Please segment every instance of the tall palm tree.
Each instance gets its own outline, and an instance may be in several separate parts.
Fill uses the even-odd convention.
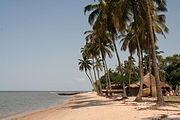
[[[78,66],[79,64],[79,69],[80,71],[84,71],[90,82],[93,88],[96,89],[94,85],[94,82],[90,76],[90,74],[89,76],[91,67],[92,64],[90,60],[85,57],[81,58],[83,59],[79,59],[79,61]],[[89,73],[88,75],[87,71],[89,71]]]
[[[102,62],[101,64],[102,60],[101,61],[100,57],[96,57],[95,60],[96,58],[95,67],[97,72],[98,82],[97,80],[97,85],[99,88],[100,93],[102,96],[102,85],[100,79],[100,71],[102,71]]]
[[[91,59],[92,63],[92,68],[94,76],[95,83],[96,81],[97,83],[97,78],[95,66],[95,57],[97,57],[98,56],[96,51],[94,51],[91,49],[90,48],[91,44],[90,46],[90,43],[86,43],[86,45],[85,45],[83,50],[81,52],[83,57],[87,57],[87,58]],[[99,94],[101,93],[98,88],[97,91],[98,95]],[[97,88],[97,86],[95,87]]]
[[[89,23],[93,26],[93,30],[97,32],[93,35],[93,39],[92,44],[97,43],[104,45],[108,45],[113,44],[114,46],[115,51],[117,51],[115,45],[114,45],[117,32],[115,31],[117,30],[123,35],[127,30],[127,26],[130,26],[131,32],[126,36],[131,38],[131,43],[135,42],[135,45],[131,44],[131,47],[128,49],[132,52],[137,49],[139,58],[139,66],[141,69],[140,73],[141,79],[142,80],[143,76],[142,61],[143,54],[142,56],[143,50],[149,48],[153,51],[151,52],[152,56],[153,62],[154,64],[156,61],[156,56],[154,55],[155,43],[157,39],[156,37],[156,33],[160,33],[160,34],[164,35],[164,32],[168,31],[167,27],[165,25],[165,16],[163,15],[159,15],[158,16],[157,11],[165,11],[167,10],[165,6],[166,3],[165,0],[149,0],[145,2],[144,1],[146,0],[100,0],[95,4],[86,6],[84,11],[85,13],[88,11],[92,11],[89,16]],[[104,61],[104,56],[103,51],[100,50],[101,55]],[[106,35],[107,31],[111,36],[111,38],[107,37]],[[157,83],[157,89],[159,95],[160,90],[158,87],[158,82]],[[147,40],[151,42],[151,44],[147,44]],[[157,65],[154,65],[154,69],[157,68]],[[142,91],[142,90],[139,91],[141,97]],[[157,72],[155,76],[157,77],[158,73]],[[141,86],[140,88],[142,88],[142,83],[141,81]],[[102,62],[106,65],[105,61]],[[119,61],[119,66],[121,66],[120,63]],[[108,38],[110,38],[110,41],[106,40],[109,40]],[[107,74],[107,78],[108,80],[108,76]],[[160,100],[159,97],[158,100]]]
[[[90,49],[87,51],[92,51],[90,52],[91,54],[93,50],[94,52],[95,50],[96,56],[97,58],[97,55],[101,56],[103,64],[104,71],[106,76],[107,84],[107,88],[109,88],[111,93],[111,87],[110,77],[107,65],[106,58],[106,53],[111,59],[112,55],[111,52],[113,49],[111,45],[110,43],[109,45],[109,34],[106,32],[105,32],[102,34],[98,34],[98,32],[94,30],[95,31],[89,31],[85,33],[89,33],[86,37],[86,41],[89,46],[86,48]],[[108,89],[107,90],[108,92]]]
[[[108,31],[110,33],[111,37],[110,40],[111,38],[110,44],[112,44],[114,48],[118,63],[119,68],[122,69],[121,67],[121,63],[119,54],[117,49],[116,42],[117,31],[115,27],[115,24],[113,20],[113,12],[115,5],[116,1],[112,0],[99,0],[98,4],[95,4],[86,6],[84,12],[86,13],[88,11],[92,11],[89,16],[88,22],[89,20],[90,25],[93,25],[93,29],[96,29],[98,32],[99,30],[101,35],[104,31]],[[124,82],[123,83],[123,98],[127,98]],[[122,73],[120,71],[122,71],[121,69],[119,72],[122,78]]]
[[[160,83],[159,73],[158,69],[157,60],[155,46],[155,42],[153,30],[152,17],[150,16],[152,16],[150,12],[150,5],[152,1],[146,0],[142,0],[141,4],[144,6],[144,10],[146,11],[145,17],[147,22],[147,26],[148,34],[151,44],[152,50],[152,54],[153,66],[156,80],[157,96],[157,103],[158,105],[162,105],[164,104],[164,100],[162,94]]]
[[[120,32],[124,32],[126,30],[127,24],[125,23],[130,23],[129,26],[131,26],[130,29],[131,32],[127,34],[126,38],[127,38],[125,42],[124,40],[123,46],[127,46],[128,44],[129,39],[131,39],[131,41],[129,44],[129,49],[130,53],[134,53],[134,50],[137,49],[138,57],[139,58],[140,76],[141,80],[140,89],[137,99],[138,101],[142,100],[142,88],[143,72],[143,67],[142,62],[143,54],[142,56],[143,50],[146,50],[150,46],[147,41],[148,41],[148,37],[147,33],[148,33],[146,26],[146,21],[144,21],[144,16],[146,13],[146,11],[144,11],[144,7],[141,0],[123,0],[121,1],[120,1],[118,6],[114,13],[115,15],[114,19],[116,24],[115,23],[116,26]],[[158,7],[151,5],[152,8],[151,13],[153,20],[152,19],[153,30],[153,34],[158,33],[165,34],[163,33],[168,31],[168,29],[165,25],[165,22],[164,15],[159,15],[157,14],[157,10],[161,11],[166,10],[164,6],[163,8],[162,2],[155,0],[156,4],[157,2]],[[157,40],[157,39],[154,35],[155,40]],[[125,47],[122,48],[125,49]]]
[[[109,44],[104,43],[99,39],[94,40],[96,41],[94,45],[93,44],[94,48],[95,49],[100,52],[103,64],[103,66],[107,79],[106,77],[107,81],[107,91],[108,89],[109,88],[111,94],[111,84],[109,72],[106,60],[106,53],[111,59],[112,56],[111,51],[113,49],[111,45]],[[109,49],[110,47],[111,49],[111,50]]]
[[[134,29],[136,28],[131,28],[131,31],[128,31],[128,33],[125,37],[125,38],[122,39],[123,45],[122,43],[122,48],[120,49],[125,50],[128,48],[130,53],[130,54],[134,54],[135,52],[135,50],[137,50],[138,60],[139,67],[140,83],[139,93],[138,94],[135,101],[142,101],[142,83],[144,75],[142,61],[142,53],[141,55],[142,50],[140,46],[139,39],[140,38],[136,36],[136,34],[133,29]]]

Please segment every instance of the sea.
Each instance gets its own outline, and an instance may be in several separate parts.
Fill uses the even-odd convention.
[[[64,92],[60,91],[52,91],[54,92],[46,91],[0,91],[0,120],[8,120],[18,116],[33,112],[41,110],[48,108],[50,108],[67,103],[72,97],[73,96],[62,96],[57,94],[60,93],[68,93],[68,91]]]

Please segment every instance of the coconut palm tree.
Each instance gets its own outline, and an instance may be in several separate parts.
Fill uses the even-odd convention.
[[[113,13],[112,15],[115,5],[116,1],[112,0],[100,0],[98,4],[95,4],[86,6],[84,12],[86,13],[88,11],[92,11],[89,16],[88,22],[89,20],[90,25],[93,25],[93,29],[97,30],[101,34],[105,32],[103,31],[108,31],[110,33],[111,37],[109,42],[113,45],[117,59],[118,63],[118,66],[121,67],[121,64],[120,57],[117,49],[116,42],[117,35],[117,31],[115,27],[115,24],[113,20]],[[124,91],[123,98],[127,98],[124,82],[123,81]],[[122,71],[123,70],[118,71],[120,72],[119,74],[122,76],[122,73],[120,71]],[[119,68],[121,69],[123,68]]]
[[[83,56],[90,58],[92,60],[92,64],[94,75],[95,80],[96,82],[94,83],[97,83],[96,86],[98,94],[101,95],[102,93],[101,81],[99,81],[100,79],[99,72],[99,68],[101,71],[101,64],[99,59],[99,55],[100,56],[98,51],[97,50],[92,47],[94,47],[91,41],[90,43],[89,40],[91,40],[90,34],[89,33],[86,37],[87,42],[86,43],[85,47],[82,53],[83,53]],[[85,33],[87,34],[88,32],[86,31]]]
[[[144,11],[146,11],[145,18],[145,19],[147,23],[147,27],[148,33],[147,31],[151,44],[152,50],[152,54],[153,66],[156,80],[157,96],[157,103],[158,105],[162,105],[164,104],[164,100],[162,94],[160,83],[159,73],[158,69],[157,60],[155,46],[156,46],[154,36],[153,28],[152,17],[151,17],[152,15],[150,11],[150,5],[152,1],[146,0],[142,0],[141,3],[143,6],[144,7]]]
[[[150,46],[147,41],[149,41],[147,28],[146,26],[146,22],[144,21],[144,17],[146,13],[146,11],[144,11],[144,7],[141,0],[123,0],[121,1],[120,1],[118,6],[114,13],[115,15],[114,19],[116,24],[115,24],[118,29],[120,32],[124,32],[126,28],[127,27],[125,23],[130,23],[129,26],[131,26],[129,32],[126,37],[126,41],[124,41],[122,49],[123,48],[124,50],[126,45],[127,46],[129,43],[129,49],[130,53],[134,53],[134,50],[137,49],[138,53],[139,62],[140,72],[141,80],[143,80],[143,67],[142,62],[143,54],[142,56],[143,50],[146,50]],[[153,17],[152,23],[154,29],[153,30],[153,34],[158,33],[160,33],[164,35],[165,34],[163,33],[168,31],[168,29],[165,25],[165,19],[164,15],[159,15],[158,16],[157,11],[162,11],[166,10],[161,1],[156,0],[155,2],[157,3],[158,7],[151,5],[152,10],[150,11],[151,13],[152,19]],[[139,101],[143,99],[141,97],[142,95],[142,83],[140,86],[140,90],[137,99],[135,99]],[[128,42],[130,38],[132,42],[128,43]],[[154,35],[155,40],[157,40],[156,36]]]
[[[110,92],[111,90],[111,85],[109,73],[106,60],[106,53],[111,59],[112,55],[111,52],[113,49],[111,44],[109,44],[110,39],[109,38],[109,34],[105,32],[104,34],[98,34],[98,32],[94,30],[95,31],[91,31],[85,32],[87,34],[88,33],[87,37],[86,35],[86,41],[89,46],[87,47],[89,52],[90,52],[91,55],[93,50],[96,55],[96,57],[101,56],[103,65],[104,71],[106,75],[107,85],[107,89],[109,86]]]
[[[94,48],[95,49],[100,52],[103,64],[103,66],[107,79],[106,77],[107,81],[107,90],[109,87],[110,90],[110,94],[111,92],[111,85],[109,72],[108,67],[106,60],[106,54],[111,58],[112,57],[111,50],[113,50],[112,46],[110,45],[112,44],[103,43],[101,39],[97,39],[94,41],[96,41],[93,46]]]
[[[100,71],[102,71],[102,62],[101,64],[102,61],[99,56],[95,58],[96,62],[95,63],[95,67],[97,72],[98,82],[97,80],[97,85],[99,89],[101,96],[102,94],[102,85],[100,79]]]
[[[131,44],[132,46],[128,49],[132,51],[131,52],[137,48],[140,64],[141,62],[140,68],[142,68],[142,60],[143,54],[142,56],[143,50],[150,49],[151,49],[152,53],[151,51],[152,56],[154,56],[153,50],[154,51],[153,45],[156,46],[155,42],[156,42],[157,38],[156,37],[156,33],[160,33],[164,36],[164,32],[168,31],[168,30],[164,23],[165,23],[165,16],[163,15],[159,15],[158,16],[157,11],[165,11],[167,10],[165,6],[166,3],[165,0],[152,0],[146,1],[144,4],[144,0],[99,0],[97,4],[89,5],[85,7],[85,13],[88,11],[92,11],[89,16],[89,23],[94,26],[93,27],[93,31],[94,29],[96,31],[94,36],[96,41],[95,43],[99,41],[103,42],[104,44],[105,45],[114,43],[113,41],[115,40],[116,34],[116,30],[117,30],[123,35],[127,30],[127,26],[130,26],[131,32],[127,34],[129,35],[127,36],[131,37],[131,43],[136,43],[135,45]],[[108,33],[107,32],[111,35],[111,41],[107,42],[103,37],[104,33]],[[152,57],[153,59],[153,63],[155,63],[156,57]],[[141,81],[143,76],[141,73],[143,69],[141,69],[140,75],[141,75]],[[157,87],[159,91],[158,85],[157,81]],[[152,36],[150,38],[150,32]],[[154,68],[158,66],[154,65]],[[151,28],[153,30],[150,30],[150,26]],[[146,43],[151,43],[152,44],[148,44]],[[103,57],[103,54],[100,55]],[[159,74],[155,75],[157,77],[158,75]],[[106,39],[109,37],[105,37]],[[151,23],[151,25],[148,24]],[[151,41],[154,40],[154,42]],[[149,11],[146,10],[148,9]],[[149,41],[151,42],[146,42]]]
[[[90,75],[88,75],[92,73],[89,71],[91,70],[91,66],[92,64],[90,60],[85,57],[81,58],[83,59],[78,59],[79,61],[78,66],[79,64],[79,69],[80,71],[84,71],[90,82],[93,88],[96,89],[94,85],[94,82],[90,76]],[[87,72],[88,70],[89,72],[89,74]]]
[[[134,65],[135,60],[131,55],[130,57],[129,55],[128,60],[124,61],[125,74],[128,76],[128,80],[129,84],[128,82],[129,86],[131,83],[131,77],[134,73],[135,75],[136,68],[135,63]]]

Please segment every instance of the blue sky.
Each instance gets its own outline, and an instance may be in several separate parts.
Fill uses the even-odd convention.
[[[93,0],[22,0],[0,0],[0,90],[88,90],[91,88],[88,80],[84,74],[78,70],[78,58],[80,58],[80,49],[85,42],[83,34],[84,31],[90,28],[87,22],[87,16],[84,16],[83,7],[88,4],[93,3]],[[180,53],[180,43],[179,39],[180,31],[180,14],[178,13],[180,9],[178,6],[180,2],[179,0],[175,0],[171,1],[168,1],[168,13],[166,13],[167,17],[167,24],[170,30],[165,41],[161,36],[158,44],[161,50],[165,51],[164,56]],[[115,67],[116,62],[114,57],[111,61],[109,59],[110,67]],[[121,52],[121,56],[124,61],[127,57],[128,53]]]

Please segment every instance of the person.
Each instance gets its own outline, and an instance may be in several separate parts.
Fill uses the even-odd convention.
[[[166,87],[165,89],[163,86],[162,91],[163,96],[166,96]]]
[[[173,96],[173,90],[170,90],[169,94],[171,95],[169,96]]]

